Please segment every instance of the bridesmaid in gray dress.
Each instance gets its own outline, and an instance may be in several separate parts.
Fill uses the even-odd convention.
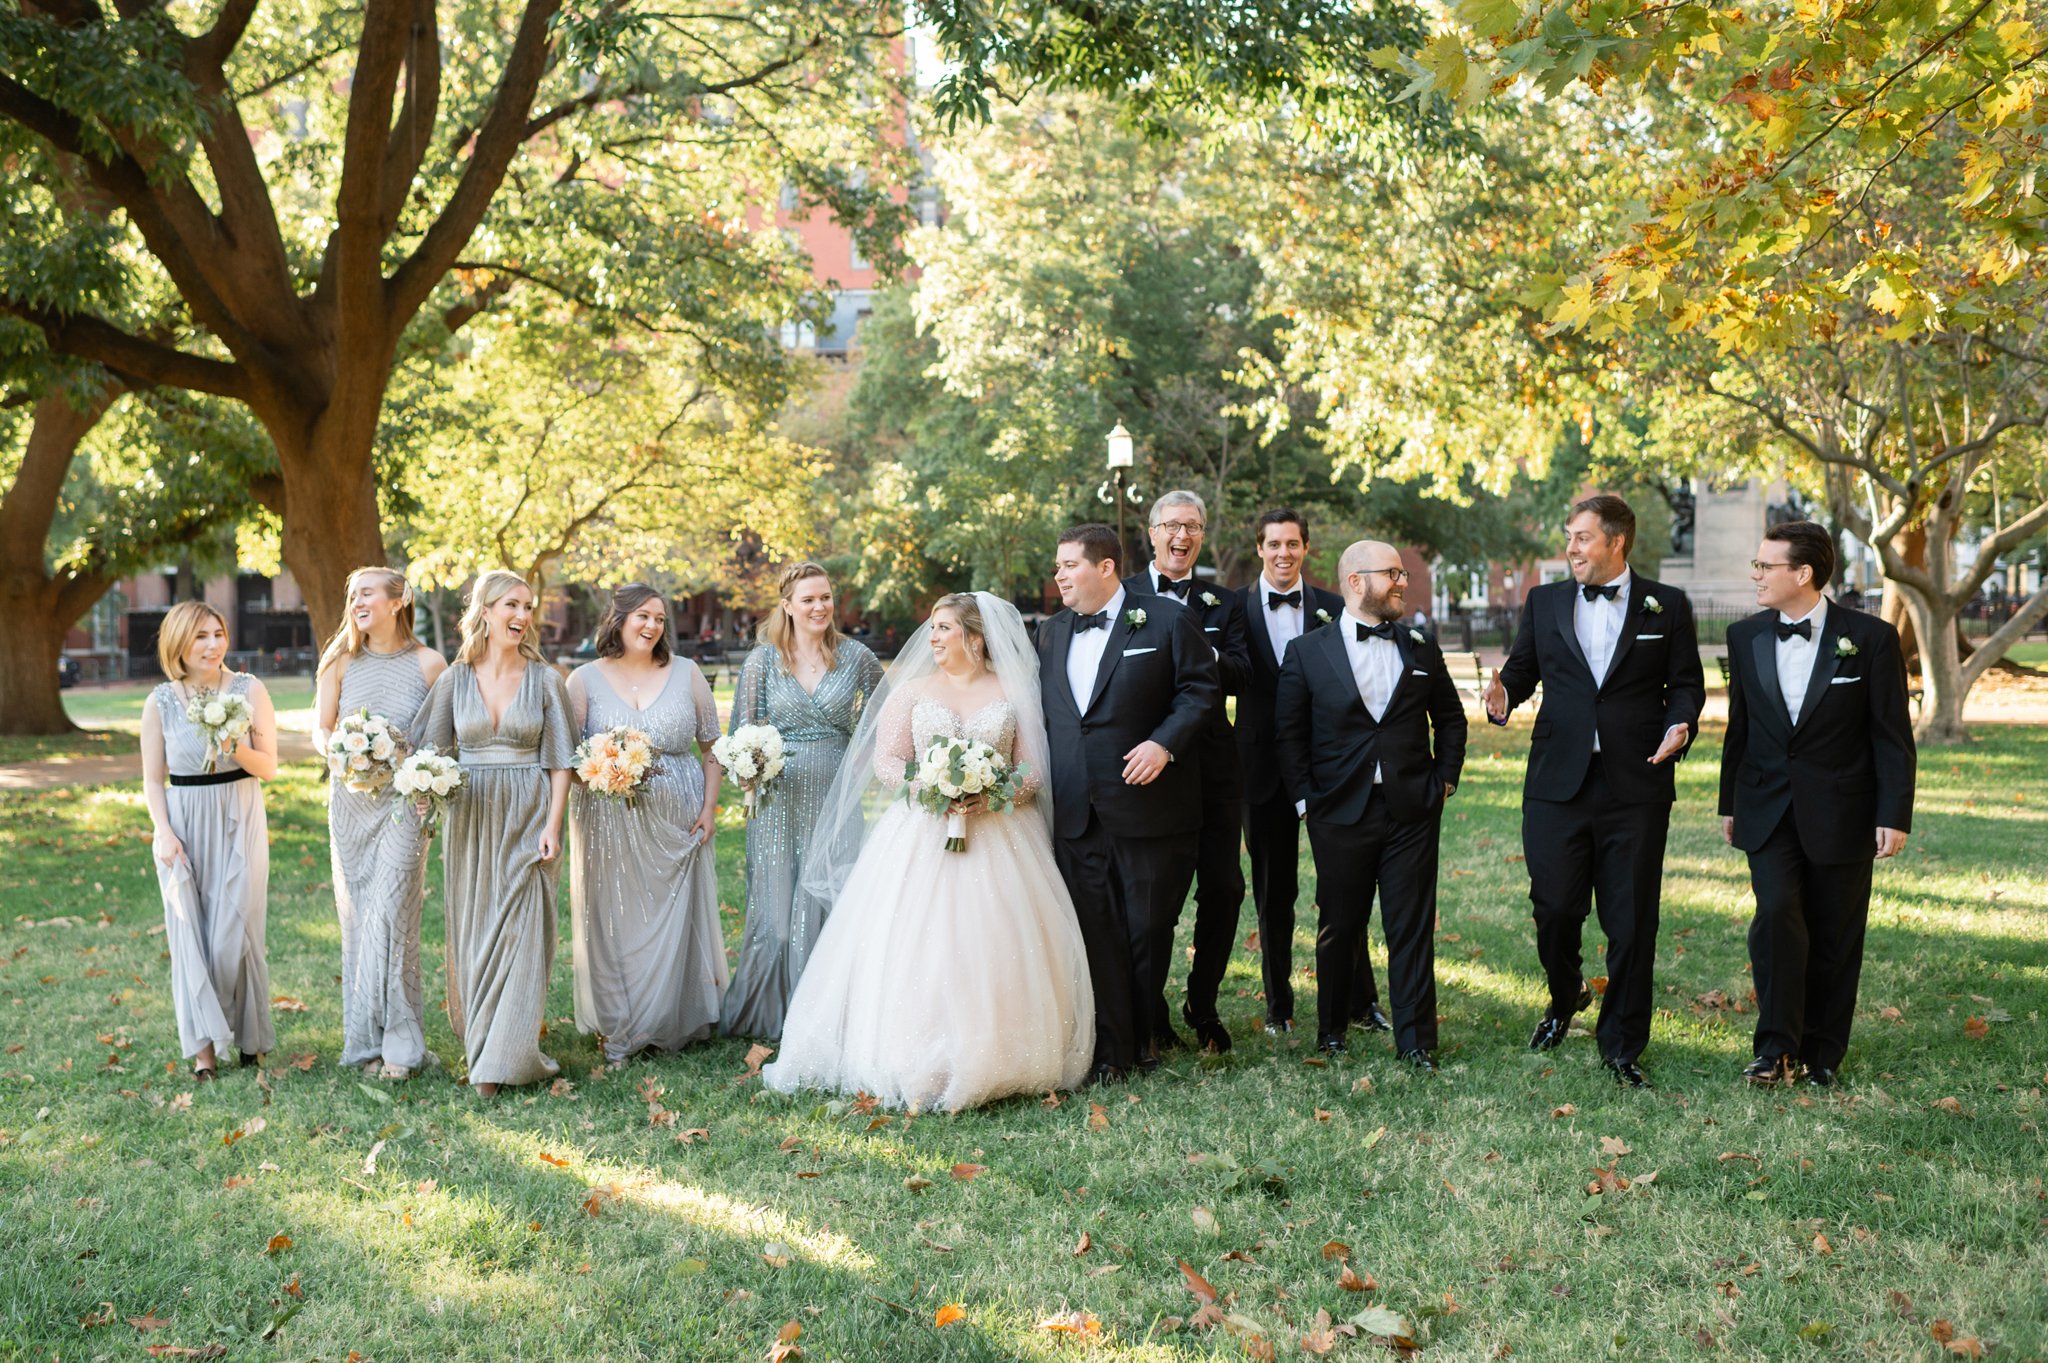
[[[420,726],[420,743],[458,756],[465,780],[446,817],[444,853],[449,1021],[465,1048],[469,1082],[483,1098],[495,1095],[500,1085],[544,1082],[559,1073],[557,1063],[539,1050],[556,937],[556,873],[575,741],[563,679],[540,655],[531,593],[520,576],[495,569],[478,578],[462,619],[459,658],[432,687]]]
[[[243,1067],[255,1065],[274,1045],[265,945],[268,839],[261,783],[277,774],[276,719],[266,689],[254,677],[223,668],[228,641],[225,619],[204,602],[184,602],[168,611],[158,636],[159,661],[168,680],[156,687],[143,711],[141,746],[144,796],[153,827],[152,848],[164,909],[174,1008],[183,1052],[198,1083],[214,1078],[221,1046],[235,1045]],[[248,734],[211,754],[205,734],[185,715],[191,698],[203,690],[247,698],[254,713]]]
[[[722,1028],[727,1035],[779,1038],[788,1003],[821,930],[829,905],[817,903],[797,888],[803,860],[822,801],[840,765],[862,706],[881,680],[882,667],[865,646],[840,634],[835,625],[832,586],[823,568],[807,561],[784,570],[779,585],[780,602],[760,626],[761,643],[746,659],[735,691],[731,729],[752,723],[773,724],[785,739],[785,766],[767,787],[747,831],[747,910],[740,955],[723,1011]]]
[[[714,1033],[728,973],[719,919],[713,840],[720,771],[709,751],[720,730],[713,693],[695,662],[671,655],[666,602],[653,588],[635,582],[617,588],[595,637],[599,660],[572,673],[567,687],[580,736],[626,725],[646,734],[658,757],[646,784],[629,801],[592,794],[579,783],[571,792],[571,901],[576,1020],[579,1031],[601,1035],[606,1060],[615,1064],[647,1049],[675,1050]]]
[[[331,864],[342,946],[343,1064],[386,1079],[403,1080],[436,1058],[426,1048],[422,1016],[421,919],[429,840],[421,822],[389,787],[374,793],[351,791],[336,777],[329,790]],[[339,718],[365,710],[388,721],[408,743],[414,741],[417,718],[431,686],[447,667],[444,658],[415,639],[412,589],[403,575],[384,566],[355,569],[346,583],[344,617],[321,657],[316,684],[316,750],[323,752]]]

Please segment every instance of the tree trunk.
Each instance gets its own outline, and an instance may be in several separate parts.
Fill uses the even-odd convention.
[[[1915,630],[1922,643],[1919,659],[1923,693],[1914,735],[1922,744],[1945,745],[1967,742],[1969,737],[1961,715],[1967,690],[1962,677],[1962,660],[1958,642],[1956,606],[1944,600],[1930,599],[1918,591],[1904,590],[1901,594],[1905,597]]]
[[[362,403],[340,398],[313,423],[302,442],[289,441],[273,420],[265,423],[278,447],[284,494],[282,557],[305,600],[316,641],[322,638],[342,616],[346,578],[355,568],[386,564],[373,466],[373,445],[381,393],[369,396],[367,413],[351,410]]]
[[[30,584],[11,571],[0,584],[0,735],[60,735],[77,730],[64,708],[58,681],[58,667],[64,639],[76,616],[65,618],[57,604],[58,591],[54,583]]]

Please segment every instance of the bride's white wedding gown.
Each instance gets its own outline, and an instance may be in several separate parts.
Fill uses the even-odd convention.
[[[965,851],[945,851],[945,821],[899,799],[880,815],[834,905],[790,1005],[778,1058],[762,1072],[769,1089],[863,1091],[894,1107],[959,1110],[1004,1096],[1077,1086],[1092,1066],[1094,1006],[1084,947],[1070,897],[1058,873],[1045,820],[1028,809],[969,817]],[[964,719],[937,699],[907,695],[892,699],[877,740],[875,764],[887,790],[900,783],[906,761],[940,735],[970,738],[1013,754],[1018,720],[1008,700],[996,701]]]

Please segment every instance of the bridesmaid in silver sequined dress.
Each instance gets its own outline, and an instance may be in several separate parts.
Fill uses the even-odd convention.
[[[617,1063],[645,1050],[675,1050],[714,1033],[728,973],[719,918],[713,839],[720,771],[709,751],[720,730],[712,690],[694,661],[671,655],[666,602],[652,588],[634,582],[617,588],[595,636],[599,660],[576,670],[567,686],[581,737],[625,725],[646,734],[658,757],[647,784],[629,801],[592,794],[579,783],[571,794],[571,905],[577,1027],[602,1037],[606,1061]]]
[[[168,611],[158,637],[159,661],[168,680],[156,688],[143,712],[141,746],[144,796],[153,827],[152,850],[164,906],[173,1001],[183,1053],[200,1083],[214,1078],[220,1047],[235,1045],[246,1068],[274,1047],[265,943],[267,899],[268,840],[261,781],[276,776],[277,766],[275,711],[260,680],[223,669],[228,642],[225,619],[203,602],[184,602]],[[249,700],[255,723],[243,738],[215,755],[186,712],[193,695],[205,691],[242,696]]]
[[[481,1097],[494,1096],[500,1085],[544,1082],[559,1073],[557,1063],[539,1050],[556,939],[556,876],[575,739],[564,681],[540,656],[530,590],[518,575],[494,570],[478,578],[462,618],[462,649],[428,696],[420,728],[421,743],[458,755],[465,785],[449,806],[443,836],[449,1021],[465,1048],[469,1080]]]
[[[831,584],[822,566],[802,562],[783,571],[779,602],[761,626],[761,643],[746,659],[735,691],[731,729],[755,722],[774,725],[785,739],[785,768],[766,789],[747,831],[747,910],[740,954],[723,1010],[723,1030],[727,1035],[779,1038],[788,1004],[822,927],[827,908],[798,891],[802,862],[825,793],[838,770],[863,703],[879,683],[883,671],[870,650],[835,629]]]
[[[420,820],[389,787],[373,793],[351,791],[337,778],[330,781],[329,810],[332,875],[341,935],[343,1042],[341,1063],[384,1078],[404,1079],[435,1058],[426,1048],[422,1016],[421,919],[429,840]],[[346,584],[344,618],[322,655],[316,683],[316,749],[323,752],[339,718],[365,710],[388,721],[408,743],[415,739],[417,719],[430,687],[447,667],[444,658],[415,639],[413,594],[403,575],[386,567],[365,567],[352,572]]]

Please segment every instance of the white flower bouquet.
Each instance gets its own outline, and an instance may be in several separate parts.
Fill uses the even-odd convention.
[[[246,697],[203,688],[193,695],[186,708],[186,717],[204,736],[207,746],[203,770],[210,773],[216,770],[219,758],[232,753],[234,746],[253,727],[254,711]]]
[[[439,824],[449,802],[461,793],[464,783],[464,775],[456,759],[440,753],[430,745],[408,755],[396,768],[390,783],[400,796],[411,802],[425,828],[431,833]]]
[[[931,814],[946,819],[946,851],[966,850],[966,816],[955,808],[956,803],[982,796],[990,812],[1003,812],[1016,806],[1028,768],[1012,761],[985,742],[941,736],[934,739],[922,757],[907,762],[905,797]]]
[[[783,769],[785,757],[784,738],[773,725],[747,724],[719,738],[713,744],[713,756],[743,794],[745,816],[752,818],[757,812],[761,794]]]
[[[327,763],[331,772],[349,791],[374,795],[390,784],[399,763],[408,751],[403,736],[387,719],[364,708],[340,719],[327,744]]]
[[[577,776],[593,795],[630,801],[648,782],[656,766],[656,755],[647,733],[629,726],[621,725],[589,735],[577,748],[574,755],[574,769]]]

